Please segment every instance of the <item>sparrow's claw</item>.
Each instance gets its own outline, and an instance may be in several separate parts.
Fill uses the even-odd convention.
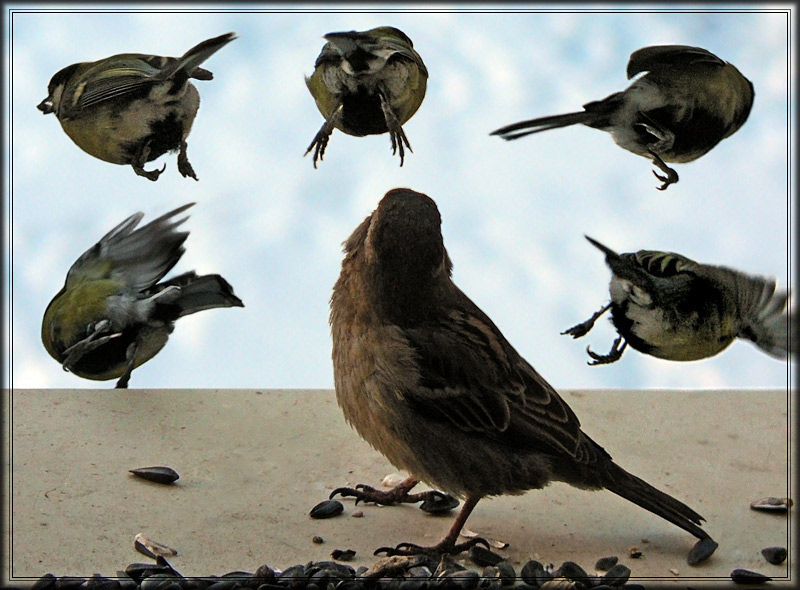
[[[411,543],[404,542],[399,544],[395,547],[380,547],[374,551],[374,555],[379,555],[384,554],[388,557],[397,556],[425,555],[439,559],[442,555],[457,555],[468,550],[474,546],[480,544],[489,549],[491,548],[488,542],[484,539],[480,537],[475,537],[463,543],[457,544],[446,539],[434,546],[430,547],[424,547]]]

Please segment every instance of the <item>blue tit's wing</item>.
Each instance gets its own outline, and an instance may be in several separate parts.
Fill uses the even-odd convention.
[[[142,57],[129,57],[120,58],[109,58],[100,62],[98,66],[87,71],[85,75],[81,77],[81,83],[77,90],[79,94],[76,104],[79,109],[87,109],[104,102],[138,94],[146,95],[155,83],[160,80],[156,77],[161,70]]]
[[[175,231],[187,218],[171,219],[194,204],[190,203],[167,213],[136,230],[143,216],[141,212],[131,216],[113,229],[76,261],[70,269],[67,276],[67,289],[79,281],[112,279],[120,285],[140,293],[149,288],[164,276],[178,261],[184,252],[183,243],[188,236],[188,232]]]
[[[627,66],[627,74],[628,80],[639,73],[647,71],[655,71],[678,68],[688,68],[699,65],[722,67],[727,63],[703,48],[679,45],[663,45],[642,48],[632,53]]]

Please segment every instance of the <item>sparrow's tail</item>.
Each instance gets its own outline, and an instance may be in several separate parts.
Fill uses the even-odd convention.
[[[608,477],[604,484],[605,488],[674,524],[702,540],[710,537],[699,525],[704,519],[691,508],[667,494],[658,490],[643,480],[629,473],[614,463],[610,463],[607,470]]]
[[[178,58],[172,63],[165,67],[160,74],[160,78],[167,80],[179,72],[185,72],[186,77],[192,77],[203,80],[209,80],[213,77],[211,72],[197,67],[209,58],[216,52],[228,43],[238,37],[235,33],[231,32],[202,42],[187,51],[182,57]]]

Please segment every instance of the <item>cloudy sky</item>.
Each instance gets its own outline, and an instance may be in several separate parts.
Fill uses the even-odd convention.
[[[558,333],[581,321],[607,301],[609,272],[600,253],[582,237],[585,233],[620,251],[655,249],[677,251],[696,260],[775,277],[783,287],[792,282],[795,215],[790,196],[789,115],[791,21],[785,5],[746,11],[742,4],[727,11],[716,5],[672,12],[650,4],[624,10],[513,5],[459,12],[445,6],[422,13],[423,6],[306,6],[303,10],[257,4],[222,11],[182,4],[168,10],[137,5],[131,12],[109,11],[94,3],[85,11],[7,3],[11,36],[4,45],[11,70],[10,187],[5,244],[11,243],[10,376],[14,388],[109,388],[114,382],[92,382],[63,372],[39,341],[41,316],[76,258],[125,217],[142,210],[147,220],[193,200],[186,253],[173,272],[222,273],[245,303],[245,309],[212,310],[181,319],[164,351],[132,374],[132,388],[332,388],[328,301],[341,264],[341,243],[392,187],[407,187],[429,194],[442,210],[444,241],[454,262],[454,281],[491,317],[513,345],[557,388],[786,388],[791,365],[767,356],[747,342],[737,342],[715,358],[686,364],[663,361],[629,350],[614,366],[588,367],[585,346],[606,353],[616,333],[605,318],[580,341]],[[660,193],[649,162],[617,147],[606,133],[584,127],[557,130],[508,143],[488,133],[516,120],[570,111],[625,87],[627,57],[636,49],[657,43],[700,46],[735,64],[756,86],[755,107],[743,128],[697,162],[676,166],[681,182]],[[179,176],[175,155],[166,155],[147,167],[168,166],[156,183],[136,176],[129,167],[105,163],[82,152],[64,134],[54,116],[43,116],[35,107],[45,97],[49,77],[63,66],[126,52],[179,56],[199,41],[230,31],[240,36],[205,63],[215,80],[195,82],[203,100],[187,145],[199,182]],[[404,128],[414,150],[400,169],[387,135],[356,138],[335,131],[317,171],[303,152],[323,122],[304,84],[328,32],[367,29],[384,24],[400,28],[413,40],[430,73],[426,101]]]

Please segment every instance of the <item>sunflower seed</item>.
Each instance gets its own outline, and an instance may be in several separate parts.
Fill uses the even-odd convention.
[[[620,564],[616,564],[601,577],[601,583],[605,583],[612,586],[622,586],[629,578],[631,571],[627,566]]]
[[[158,483],[165,484],[171,484],[180,477],[178,473],[170,467],[160,466],[151,466],[153,467],[148,467],[129,470],[129,472],[141,478]]]
[[[311,518],[320,519],[324,519],[334,517],[342,513],[344,509],[343,504],[337,500],[324,500],[312,508],[309,514]]]
[[[760,573],[744,569],[738,568],[732,571],[730,575],[731,579],[736,583],[741,584],[760,584],[771,580],[771,578]]]
[[[445,514],[458,506],[460,502],[452,496],[432,489],[428,494],[426,498],[420,505],[420,509],[431,514]]]
[[[783,547],[768,547],[761,550],[761,552],[765,559],[770,563],[775,565],[779,565],[785,561],[787,557],[787,549]]]
[[[606,571],[618,563],[618,556],[609,556],[598,559],[594,566],[596,570],[602,571]]]
[[[469,556],[472,561],[478,565],[483,567],[495,565],[504,559],[503,557],[479,545],[474,545],[469,550]]]
[[[751,502],[750,507],[755,510],[777,512],[786,512],[792,506],[793,502],[790,498],[785,497],[781,498],[777,497],[767,497]]]
[[[718,543],[709,537],[697,541],[690,551],[687,556],[687,563],[691,566],[697,565],[708,559],[718,547]]]
[[[351,561],[356,554],[356,551],[351,549],[342,550],[340,549],[334,549],[331,553],[331,557],[336,560],[345,561]]]

